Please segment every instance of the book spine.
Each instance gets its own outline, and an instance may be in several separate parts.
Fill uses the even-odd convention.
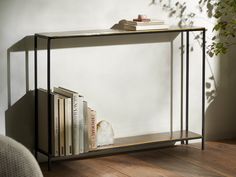
[[[88,152],[89,150],[89,143],[88,128],[88,109],[87,102],[85,101],[83,101],[83,105],[84,119],[84,152]]]
[[[59,108],[59,147],[60,145],[59,154],[60,156],[64,156],[65,154],[65,138],[64,119],[65,121],[64,116],[64,100],[63,98],[59,98],[58,106]]]
[[[97,147],[96,137],[97,133],[97,130],[96,121],[97,123],[96,118],[96,111],[92,110],[91,113],[91,149],[96,149]]]
[[[92,109],[88,107],[88,140],[89,150],[91,150],[96,149],[97,145],[96,144],[96,112],[94,110],[90,110]]]
[[[64,100],[64,104],[65,112],[64,110],[65,124],[65,155],[72,155],[72,113],[71,102],[71,98],[65,98]]]
[[[72,142],[73,140],[72,146],[73,146],[72,150],[73,148],[73,154],[76,155],[74,154],[79,154],[80,151],[79,146],[79,96],[78,94],[74,94],[73,97],[72,105],[73,109],[72,122],[73,127],[72,128],[73,136],[72,134],[73,139]]]
[[[47,92],[46,90],[40,88],[39,90],[38,88],[38,103],[39,101],[38,110],[38,135],[39,133],[38,145],[39,149],[44,150],[42,151],[48,152],[48,126],[48,114],[47,116],[48,111]],[[54,94],[51,94],[52,103],[51,105],[52,113],[50,118],[52,123],[52,129],[50,130],[51,138],[51,146],[52,144],[51,150],[52,156],[58,156],[59,154],[59,144],[58,117],[58,95]]]
[[[84,99],[83,96],[79,96],[79,152],[82,153],[84,152],[84,112],[83,108],[84,110],[83,99]]]
[[[47,131],[48,123],[48,118],[47,114],[48,110],[47,101],[47,94],[45,90],[39,89],[38,90],[38,148],[46,152],[48,152],[48,129]]]
[[[157,21],[143,22],[128,21],[124,24],[130,25],[143,26],[158,25],[164,25],[164,22],[162,21]]]
[[[59,156],[59,137],[58,122],[58,113],[59,115],[58,110],[58,95],[54,95],[53,98],[53,109],[52,107],[53,113],[52,119],[53,124],[52,133],[53,140],[52,147],[52,154],[55,156]]]
[[[88,150],[91,150],[91,109],[89,106],[87,109],[87,135],[88,137],[87,142],[88,146]]]

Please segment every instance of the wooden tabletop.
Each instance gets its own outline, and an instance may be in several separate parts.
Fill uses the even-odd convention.
[[[171,28],[165,29],[146,30],[130,31],[125,30],[109,29],[88,30],[71,31],[57,32],[36,33],[35,35],[39,37],[46,38],[56,39],[57,38],[66,38],[81,37],[100,36],[105,36],[124,35],[137,34],[156,33],[163,33],[176,32],[195,31],[202,31],[206,29],[203,27],[180,27],[172,26]]]

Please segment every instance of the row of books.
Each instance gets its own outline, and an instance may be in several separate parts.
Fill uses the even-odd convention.
[[[60,87],[54,88],[54,90],[51,94],[51,106],[52,114],[50,118],[52,123],[52,128],[50,131],[51,137],[51,146],[52,144],[51,152],[53,156],[59,156],[76,155],[96,149],[96,111],[92,110],[82,96],[76,92]],[[43,89],[38,89],[38,135],[39,139],[38,144],[39,149],[48,152],[48,137],[47,100],[47,91]]]
[[[145,15],[138,15],[138,18],[131,20],[120,20],[118,24],[116,24],[112,27],[113,29],[126,30],[130,31],[145,30],[153,30],[164,29],[168,29],[169,27],[169,25],[165,24],[166,23],[162,20],[146,18],[148,17]]]
[[[158,20],[152,20],[147,22],[139,21],[141,22],[137,21],[121,20],[122,21],[118,21],[120,22],[114,26],[113,29],[126,30],[130,31],[145,30],[153,30],[164,29],[168,29],[169,27],[169,25],[165,24],[164,21]]]

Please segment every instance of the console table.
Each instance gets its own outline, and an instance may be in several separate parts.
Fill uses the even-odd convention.
[[[35,89],[35,153],[36,159],[39,152],[47,156],[48,160],[48,168],[50,169],[52,159],[53,160],[77,159],[84,158],[93,157],[98,155],[102,152],[103,156],[104,155],[112,154],[111,150],[120,149],[129,147],[133,147],[144,144],[150,144],[164,142],[173,142],[180,141],[182,145],[185,142],[187,145],[189,140],[196,139],[202,139],[202,150],[204,149],[205,129],[205,45],[206,39],[205,35],[206,29],[203,27],[173,27],[163,30],[154,30],[132,31],[127,31],[110,29],[104,30],[88,30],[80,31],[60,32],[42,33],[38,33],[34,35],[34,49]],[[57,157],[52,156],[51,149],[52,145],[51,140],[52,139],[50,131],[52,128],[52,123],[50,117],[52,111],[50,106],[52,102],[50,95],[51,85],[51,44],[52,40],[56,41],[57,39],[74,38],[107,37],[112,36],[116,36],[116,37],[128,35],[138,35],[166,33],[181,33],[181,44],[183,47],[183,35],[186,34],[186,45],[185,60],[181,59],[181,100],[180,104],[181,106],[180,127],[180,131],[173,131],[173,121],[171,117],[170,131],[166,133],[161,133],[121,138],[115,139],[115,143],[109,146],[99,147],[97,149],[87,153],[76,155]],[[193,31],[197,31],[202,32],[202,99],[201,105],[202,107],[202,112],[201,116],[202,122],[202,132],[203,133],[199,134],[189,131],[189,53],[190,49],[189,44],[189,33]],[[47,43],[47,73],[48,115],[48,153],[38,148],[38,143],[38,86],[38,82],[37,51],[39,50],[38,43],[39,38],[45,39]],[[184,119],[183,112],[183,89],[184,85],[183,80],[184,75],[183,72],[183,61],[186,62],[185,66],[186,78],[185,103],[185,127],[184,129],[183,120]],[[124,151],[130,151],[129,149]]]

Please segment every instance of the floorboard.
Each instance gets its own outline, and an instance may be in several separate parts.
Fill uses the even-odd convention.
[[[236,140],[226,140],[224,141],[206,142],[206,148],[203,152],[200,148],[200,143],[197,143],[188,145],[178,145],[174,147],[136,152],[96,158],[93,159],[53,162],[51,171],[47,171],[47,164],[41,164],[41,168],[45,177],[224,177],[222,176],[232,177],[236,176]]]

